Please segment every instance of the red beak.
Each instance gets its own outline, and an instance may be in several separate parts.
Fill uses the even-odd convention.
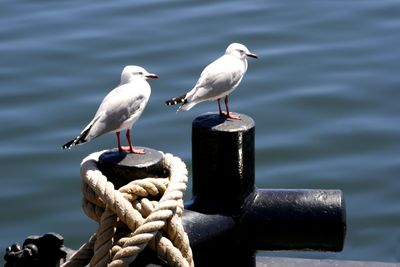
[[[258,56],[256,54],[250,53],[246,53],[246,56],[253,58],[258,59]]]
[[[159,77],[155,74],[151,73],[145,76],[147,78],[157,78]]]

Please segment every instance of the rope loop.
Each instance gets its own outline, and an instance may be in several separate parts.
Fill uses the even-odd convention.
[[[171,266],[182,267],[193,267],[194,263],[188,237],[183,228],[181,219],[184,208],[183,203],[183,195],[186,189],[188,179],[186,166],[181,159],[170,154],[163,154],[163,163],[170,176],[166,178],[148,178],[132,181],[117,190],[107,179],[97,167],[99,156],[106,151],[101,151],[89,155],[82,161],[81,166],[83,201],[83,210],[88,217],[99,223],[99,228],[81,248],[72,255],[70,259],[61,266],[66,267],[90,266],[97,267],[109,266],[114,267],[126,267],[133,262],[141,251],[147,246],[154,250],[159,257]]]

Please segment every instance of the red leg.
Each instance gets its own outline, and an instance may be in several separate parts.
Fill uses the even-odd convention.
[[[221,116],[223,115],[222,109],[221,111],[220,99],[221,101],[220,97],[217,101],[218,101],[218,105],[220,117]]]
[[[238,115],[234,115],[234,114],[229,112],[228,103],[228,96],[229,95],[225,96],[225,103],[226,109],[226,113],[225,115],[229,118],[240,120],[240,116]]]
[[[226,95],[224,100],[226,108],[226,114],[229,118],[230,112],[229,114],[228,101],[228,95]]]
[[[137,154],[145,154],[145,153],[144,149],[136,149],[132,146],[130,138],[130,132],[129,128],[126,132],[126,136],[128,143],[129,146],[121,146],[120,137],[120,132],[116,132],[117,139],[118,145],[118,149],[120,152],[125,151]]]
[[[129,147],[128,148],[131,153],[138,154],[145,154],[145,153],[144,149],[135,149],[132,145],[130,137],[130,129],[127,129],[126,133],[126,137],[128,142]]]
[[[122,146],[121,148],[120,137],[120,132],[116,132],[117,139],[118,145],[118,149],[121,153],[123,151]]]
[[[128,146],[130,147],[128,147],[130,152],[133,152],[133,149],[130,138],[130,132],[129,128],[126,132],[126,138],[128,142]]]

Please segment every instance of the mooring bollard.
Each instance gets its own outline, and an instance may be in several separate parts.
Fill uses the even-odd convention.
[[[342,251],[346,228],[345,206],[342,192],[338,190],[313,190],[259,189],[255,187],[254,153],[255,123],[250,117],[240,113],[241,120],[226,119],[215,113],[206,113],[193,120],[192,139],[193,177],[193,199],[186,204],[182,220],[184,228],[190,240],[196,267],[209,266],[237,266],[252,267],[256,265],[255,256],[257,250],[289,250]],[[97,168],[118,188],[133,180],[148,177],[166,177],[162,153],[150,148],[143,148],[147,151],[145,155],[121,153],[116,150],[104,152],[99,158]],[[146,266],[151,263],[157,266],[168,266],[156,257],[152,250],[146,249],[135,259],[135,266]],[[10,248],[8,257],[12,260],[11,256],[19,252]]]
[[[240,113],[241,120],[233,120],[224,118],[215,113],[206,113],[193,120],[192,133],[193,184],[193,199],[185,207],[193,212],[187,212],[183,218],[183,222],[191,241],[196,266],[220,266],[224,265],[241,266],[255,266],[255,254],[257,250],[293,250],[342,251],[346,228],[345,215],[345,209],[342,192],[338,190],[278,190],[256,189],[254,185],[254,145],[255,125],[253,119]]]
[[[186,204],[186,210],[183,217],[183,225],[189,237],[193,252],[196,266],[219,266],[228,265],[255,266],[255,255],[257,250],[297,250],[338,251],[342,250],[346,226],[343,196],[341,190],[311,190],[259,189],[255,188],[254,151],[255,137],[255,122],[249,117],[241,113],[241,120],[233,120],[222,117],[215,113],[206,113],[193,120],[192,139],[193,179],[193,199]],[[141,178],[141,173],[151,173],[156,177],[163,177],[162,154],[146,147],[146,157],[116,152],[108,152],[100,156],[98,167],[118,187],[128,183],[133,176]]]

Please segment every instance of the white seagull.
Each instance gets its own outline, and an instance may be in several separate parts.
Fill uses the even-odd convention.
[[[93,119],[76,138],[66,143],[61,147],[64,149],[87,142],[97,137],[107,133],[116,133],[119,151],[128,151],[132,153],[141,154],[146,152],[142,149],[137,149],[133,147],[130,138],[130,130],[141,115],[149,99],[151,92],[151,88],[146,79],[151,78],[159,78],[156,74],[150,73],[143,68],[138,66],[131,65],[124,68],[121,75],[121,81],[119,85],[106,95],[99,107]],[[126,129],[126,136],[129,146],[125,147],[121,146],[120,137],[120,132]]]
[[[173,105],[182,103],[178,110],[188,110],[200,102],[218,100],[219,115],[234,119],[240,119],[240,116],[234,114],[229,112],[228,103],[228,96],[240,83],[247,69],[247,57],[258,58],[257,55],[250,52],[247,47],[239,43],[232,43],[226,49],[225,54],[207,66],[202,72],[196,84],[192,90],[182,96],[176,97],[166,101],[166,105]],[[220,101],[224,96],[225,98],[226,113],[222,112]]]

